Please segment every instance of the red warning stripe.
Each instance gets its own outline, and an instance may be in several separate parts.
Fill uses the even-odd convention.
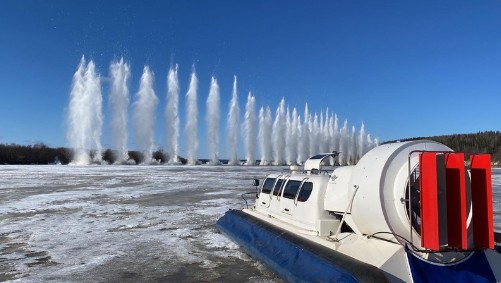
[[[471,164],[471,180],[472,202],[472,211],[473,240],[476,248],[494,248],[493,214],[492,199],[491,165],[491,157],[487,154],[476,154],[470,156]]]
[[[432,152],[420,154],[420,179],[421,221],[421,246],[422,246],[428,249],[438,251],[440,247],[439,244],[439,226],[438,207],[437,176],[437,154]]]
[[[467,220],[466,205],[466,185],[464,159],[464,153],[445,153],[446,171],[447,208],[447,219],[448,241],[449,247],[461,249],[467,249],[467,229],[466,224]]]

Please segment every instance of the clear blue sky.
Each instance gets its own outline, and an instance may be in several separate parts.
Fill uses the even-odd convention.
[[[157,118],[156,145],[164,146],[164,115],[167,71],[172,62],[179,64],[181,89],[181,114],[184,115],[184,95],[187,90],[191,66],[195,64],[199,80],[200,138],[205,138],[205,104],[212,74],[217,77],[221,88],[222,118],[226,115],[231,93],[233,75],[238,75],[240,106],[242,113],[248,91],[253,91],[258,106],[269,105],[275,109],[283,96],[290,107],[297,107],[302,111],[306,102],[315,113],[328,108],[358,128],[363,120],[367,130],[382,141],[409,137],[472,132],[501,129],[501,1],[494,0],[408,1],[360,1],[356,0],[314,1],[145,1],[29,1],[5,0],[0,2],[0,142],[27,144],[40,141],[52,146],[66,146],[65,111],[68,103],[71,80],[82,55],[94,60],[103,79],[105,122],[102,142],[105,147],[110,146],[107,77],[110,62],[122,56],[132,65],[130,88],[132,99],[137,91],[143,65],[148,64],[155,73],[155,90],[160,100]],[[206,149],[202,141],[198,156],[206,156]],[[133,131],[129,131],[130,145],[134,147]]]

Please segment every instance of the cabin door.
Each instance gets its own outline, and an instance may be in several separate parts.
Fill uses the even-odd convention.
[[[295,206],[294,200],[282,198],[280,201],[280,208],[281,212],[289,215],[293,215],[295,210],[296,204]]]
[[[276,195],[279,190],[283,183],[282,175],[280,175],[275,178],[266,178],[262,188],[261,193],[259,196],[258,203],[259,206],[269,208],[274,194]]]
[[[280,208],[281,212],[289,215],[293,215],[295,211],[296,205],[296,196],[302,183],[302,180],[293,180],[289,179],[285,185],[280,198]]]

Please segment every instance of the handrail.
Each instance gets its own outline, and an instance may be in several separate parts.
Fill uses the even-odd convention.
[[[278,181],[283,175],[277,175],[279,176],[275,177],[275,182],[273,184],[272,190],[270,191],[269,196],[269,200],[271,201],[275,188],[276,185]]]
[[[299,195],[303,185],[309,178],[306,177],[305,179],[304,177],[299,187],[297,193],[296,191],[296,195],[294,199],[294,203],[297,207],[298,199]]]
[[[277,196],[276,194],[278,202],[280,199],[280,194],[282,194],[283,190],[285,186],[285,185],[290,177],[291,177],[290,175],[286,175],[284,178],[282,183],[280,187]]]
[[[244,200],[246,204],[246,207],[248,210],[249,206],[248,208],[248,203],[245,197],[244,196],[244,195],[255,194],[255,192],[249,192],[245,193],[242,193],[241,196],[243,200]]]
[[[354,191],[350,201],[344,213],[340,223],[334,236],[333,241],[337,242],[339,241],[337,238],[338,235],[344,222],[345,222],[345,218],[348,212],[348,211],[352,206],[352,204],[354,200],[354,198],[359,188],[359,186],[358,185],[354,185],[355,189],[355,191]]]

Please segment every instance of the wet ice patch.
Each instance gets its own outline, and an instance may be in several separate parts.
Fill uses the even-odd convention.
[[[235,250],[239,248],[239,246],[230,240],[225,236],[223,234],[217,233],[207,233],[204,237],[206,247],[211,248],[226,249],[231,250]]]
[[[200,206],[195,212],[202,215],[211,216],[222,216],[230,208],[238,208],[243,207],[243,201],[238,200],[236,201],[230,198],[225,198],[223,199],[217,199],[201,201]]]

